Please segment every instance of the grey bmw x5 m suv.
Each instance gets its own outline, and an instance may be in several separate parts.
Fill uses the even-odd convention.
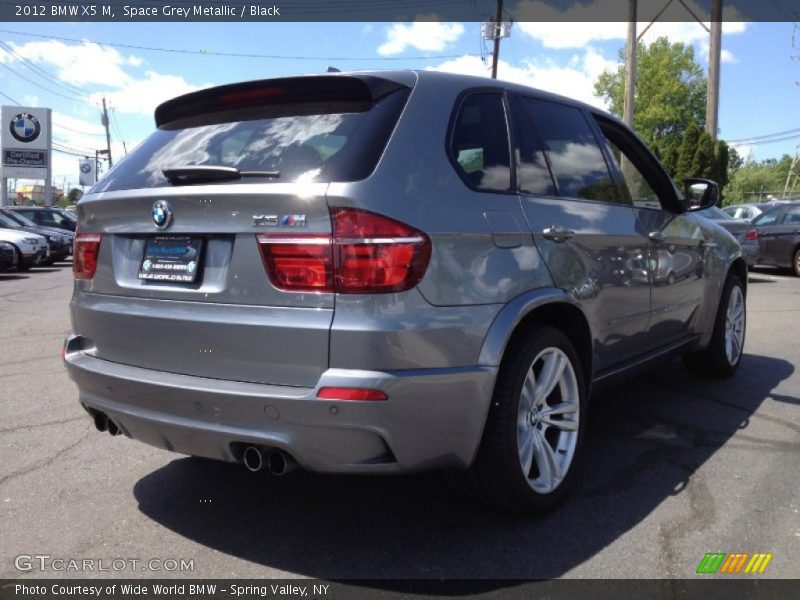
[[[77,205],[79,222],[74,261],[73,332],[65,342],[64,358],[82,403],[99,428],[173,451],[223,460],[279,474],[298,466],[323,473],[396,473],[443,469],[464,489],[497,508],[525,513],[550,507],[566,493],[578,465],[590,392],[664,358],[682,355],[688,367],[717,376],[731,376],[741,360],[745,329],[746,264],[732,235],[693,212],[717,201],[714,182],[690,180],[684,196],[639,139],[610,115],[565,98],[498,81],[428,72],[373,72],[265,80],[207,89],[168,101],[155,110],[156,131],[103,178]]]

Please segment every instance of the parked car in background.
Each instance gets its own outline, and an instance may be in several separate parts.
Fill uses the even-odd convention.
[[[718,201],[718,186],[709,180],[689,180],[681,193],[653,154],[622,122],[590,105],[511,83],[443,73],[395,71],[288,78],[227,85],[172,99],[156,108],[157,130],[96,184],[77,206],[81,230],[75,241],[72,332],[65,341],[63,359],[96,428],[181,453],[219,459],[280,475],[297,466],[319,472],[368,474],[450,470],[459,486],[493,507],[515,512],[542,511],[561,500],[573,480],[585,433],[590,392],[674,356],[682,356],[688,368],[721,378],[735,374],[743,354],[747,268],[732,234],[696,213]]]
[[[0,209],[0,227],[18,229],[43,236],[47,240],[50,252],[48,257],[44,263],[50,265],[57,261],[61,261],[67,258],[72,252],[72,245],[74,237],[73,233],[67,230],[37,226],[35,223],[25,218],[22,214],[5,209]]]
[[[17,267],[18,256],[14,246],[6,242],[0,242],[0,272],[11,270]]]
[[[63,209],[56,207],[24,206],[14,206],[6,208],[18,212],[35,223],[40,226],[64,229],[74,232],[76,228],[76,217]]]
[[[723,207],[721,210],[731,218],[736,220],[751,221],[756,217],[780,204],[776,201],[775,202],[742,204],[732,205]]]
[[[704,210],[699,211],[698,214],[706,218],[711,220],[731,233],[736,239],[742,248],[742,254],[749,268],[756,264],[758,251],[757,245],[747,243],[747,234],[752,228],[748,222],[734,219],[728,214],[722,210],[716,207],[711,207]]]
[[[12,245],[17,256],[17,270],[28,270],[33,266],[41,264],[48,259],[49,248],[46,239],[40,235],[27,232],[13,228],[4,228],[0,227],[0,242],[6,242]]]
[[[800,277],[800,201],[780,205],[764,213],[755,219],[751,225],[752,235],[757,238],[758,250],[758,264],[792,268],[796,275]]]

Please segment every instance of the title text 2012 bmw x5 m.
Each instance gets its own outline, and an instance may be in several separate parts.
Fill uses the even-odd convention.
[[[573,479],[585,429],[589,392],[631,370],[680,353],[689,367],[722,377],[733,374],[741,360],[745,326],[746,265],[732,235],[693,213],[717,201],[714,182],[690,180],[684,197],[644,145],[617,120],[588,106],[525,87],[483,79],[424,72],[376,72],[264,80],[209,89],[167,101],[155,111],[157,130],[101,180],[79,203],[71,334],[65,342],[64,357],[83,404],[98,426],[165,449],[283,472],[297,465],[318,472],[382,473],[445,469],[482,500],[511,512],[544,509],[561,499]]]

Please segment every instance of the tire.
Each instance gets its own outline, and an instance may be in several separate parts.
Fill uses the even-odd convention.
[[[745,339],[746,327],[746,306],[744,288],[740,278],[731,272],[726,281],[718,309],[711,340],[707,348],[698,352],[688,353],[683,356],[684,365],[690,370],[705,375],[716,377],[731,377],[736,371],[741,361]]]
[[[800,247],[797,247],[793,255],[792,266],[794,273],[796,276],[800,277]]]
[[[461,494],[501,511],[523,514],[539,513],[551,508],[562,500],[574,479],[584,435],[587,403],[586,387],[579,357],[568,337],[556,328],[535,323],[512,340],[500,367],[483,437],[475,462],[467,471],[452,473],[451,481]],[[543,374],[550,369],[561,370],[559,379]],[[551,392],[545,396],[536,386],[550,386]]]

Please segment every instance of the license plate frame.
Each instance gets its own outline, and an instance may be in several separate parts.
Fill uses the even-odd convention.
[[[174,283],[192,283],[196,282],[201,265],[202,255],[205,240],[201,237],[186,235],[159,235],[147,238],[142,259],[139,266],[138,279],[146,281]]]

